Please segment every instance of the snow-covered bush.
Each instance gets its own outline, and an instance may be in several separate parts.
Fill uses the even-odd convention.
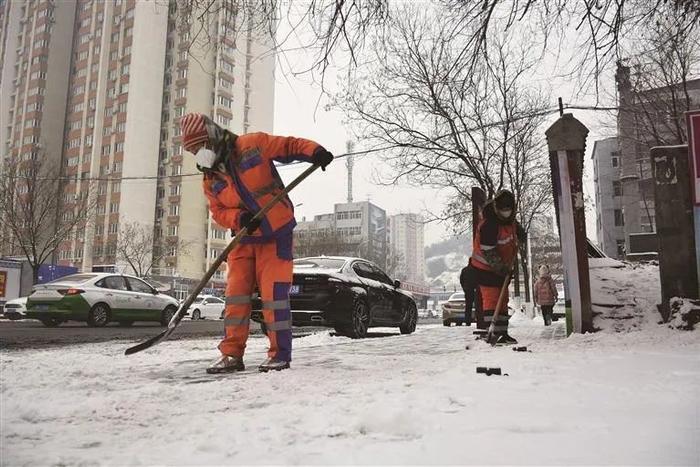
[[[688,330],[693,330],[696,324],[700,323],[700,300],[696,300],[685,298],[673,297],[670,302],[670,314],[669,325],[674,328]]]

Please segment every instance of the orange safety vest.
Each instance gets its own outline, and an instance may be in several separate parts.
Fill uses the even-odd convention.
[[[506,225],[498,224],[497,240],[496,249],[499,255],[505,264],[511,264],[517,252],[516,226],[515,222]],[[476,235],[473,241],[473,248],[471,260],[473,266],[486,271],[494,271],[484,257],[481,240],[481,236],[482,228],[486,222],[496,222],[495,220],[483,218],[479,223]]]
[[[209,207],[214,221],[222,227],[240,230],[240,215],[244,210],[255,214],[285,187],[273,161],[286,163],[296,160],[311,162],[313,153],[322,146],[312,141],[300,138],[274,136],[264,133],[253,133],[238,136],[235,143],[236,150],[227,161],[227,174],[216,172],[211,175],[205,175],[203,183],[204,191],[209,201]],[[259,228],[253,234],[243,238],[241,243],[260,243],[267,242],[284,234],[291,233],[296,224],[292,202],[287,195],[266,213]]]

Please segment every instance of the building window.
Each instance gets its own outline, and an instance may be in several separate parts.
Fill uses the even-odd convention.
[[[170,188],[170,195],[173,196],[177,196],[181,194],[181,185],[172,185]]]
[[[187,77],[187,68],[183,68],[178,71],[178,79],[186,79]]]
[[[110,234],[114,234],[118,233],[118,223],[110,223],[108,233]]]
[[[219,105],[224,106],[222,107],[230,108],[231,106],[231,99],[224,96],[219,96]]]
[[[181,170],[182,166],[179,164],[172,166],[171,175],[175,176],[180,175],[181,175]]]
[[[615,155],[614,154],[611,158],[612,167],[618,167],[619,165],[619,157]],[[617,152],[612,153],[615,154],[617,154]]]
[[[119,211],[119,203],[114,203],[114,202],[110,204],[110,212],[111,214],[116,213]]]
[[[120,186],[121,186],[120,182],[117,182],[112,185],[112,193],[119,193],[120,191]]]
[[[624,218],[622,210],[618,209],[614,209],[614,225],[617,226],[624,226]]]
[[[225,127],[229,126],[231,119],[222,115],[217,115],[216,119],[218,124]]]
[[[618,197],[618,196],[622,196],[622,185],[620,181],[614,181],[612,182],[613,190],[613,196]]]
[[[169,215],[172,216],[179,216],[179,205],[175,204],[171,204],[169,208]]]
[[[185,98],[187,94],[187,90],[184,86],[183,88],[179,88],[177,91],[177,97],[180,98]]]
[[[178,234],[178,226],[176,225],[169,225],[167,231],[168,236],[177,236]]]

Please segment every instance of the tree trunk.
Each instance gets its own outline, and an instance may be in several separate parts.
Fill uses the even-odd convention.
[[[525,302],[530,302],[531,292],[529,285],[530,283],[528,264],[528,259],[525,255],[521,255],[520,257],[522,269],[523,270],[524,290]]]
[[[39,264],[31,264],[32,269],[33,279],[32,285],[36,285],[38,283],[39,269],[41,265]]]
[[[514,261],[513,267],[512,278],[512,282],[514,286],[514,297],[519,297],[520,296],[519,263],[518,259],[519,257],[519,253],[516,253],[516,257]]]

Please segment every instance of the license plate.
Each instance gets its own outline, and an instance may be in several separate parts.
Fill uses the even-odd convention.
[[[290,288],[290,292],[289,290],[290,295],[292,294],[296,294],[300,293],[300,285],[292,285]]]

